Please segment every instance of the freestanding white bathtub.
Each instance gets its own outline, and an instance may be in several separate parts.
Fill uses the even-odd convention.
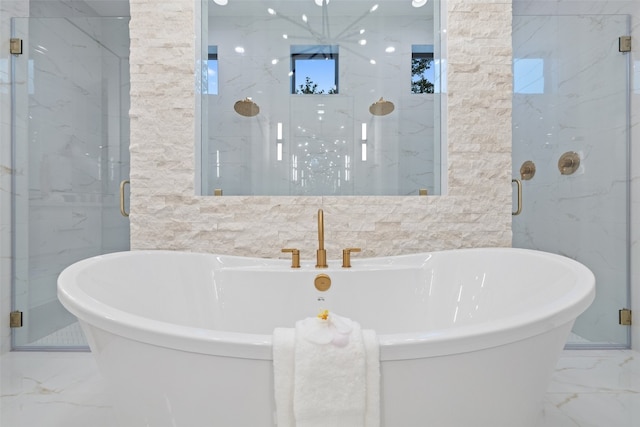
[[[79,318],[101,371],[113,395],[120,426],[187,427],[213,426],[234,427],[273,427],[274,409],[271,338],[274,327],[294,327],[296,320],[315,316],[322,307],[359,322],[364,329],[376,329],[380,344],[381,372],[381,418],[384,427],[535,427],[549,379],[575,318],[590,305],[595,295],[593,274],[583,265],[563,257],[542,252],[508,249],[470,249],[353,260],[351,269],[343,269],[337,260],[326,269],[315,269],[313,262],[291,270],[289,261],[169,251],[134,251],[110,254],[81,261],[64,270],[58,280],[58,297],[65,307]],[[313,285],[318,273],[328,274],[333,282],[329,290],[320,293]]]

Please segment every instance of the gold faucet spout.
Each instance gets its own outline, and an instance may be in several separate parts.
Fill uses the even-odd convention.
[[[319,208],[318,215],[318,231],[319,249],[322,250],[324,249],[324,227],[323,210]]]
[[[317,252],[317,259],[316,268],[327,268],[328,266],[326,260],[326,251],[324,248],[324,221],[323,210],[319,208],[318,213],[318,240],[319,244]]]

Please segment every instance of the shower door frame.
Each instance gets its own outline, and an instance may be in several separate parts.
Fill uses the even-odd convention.
[[[624,271],[620,272],[624,275],[624,289],[617,288],[618,299],[620,299],[623,293],[626,301],[618,307],[611,307],[607,306],[607,310],[611,310],[613,314],[609,313],[610,317],[602,320],[609,320],[616,315],[618,309],[630,308],[631,300],[631,187],[630,183],[631,171],[631,142],[630,125],[631,99],[630,84],[631,58],[629,53],[618,52],[619,55],[624,55],[624,84],[626,88],[624,91],[624,100],[620,98],[616,98],[621,105],[624,101],[625,112],[624,117],[624,135],[619,135],[619,139],[618,144],[622,144],[624,139],[624,145],[623,149],[619,150],[618,155],[624,154],[625,159],[624,164],[624,180],[620,180],[624,186],[624,203],[625,207],[624,218],[624,233],[626,237],[624,244],[624,249],[625,253],[624,258]],[[631,27],[630,24],[631,15],[623,14],[613,14],[595,15],[583,14],[561,15],[533,14],[520,14],[514,13],[514,36],[517,30],[516,25],[515,18],[526,17],[547,18],[551,19],[574,18],[612,19],[612,22],[623,21],[625,28],[621,30],[619,36],[629,35]],[[614,335],[611,342],[596,341],[594,342],[582,341],[578,339],[568,341],[567,348],[629,348],[631,344],[631,327],[618,325],[614,327],[625,328],[627,329]],[[516,153],[515,147],[518,143],[515,128],[518,124],[514,113],[514,154],[513,171],[514,177],[520,178],[520,173],[519,168],[524,158],[515,158],[522,153]],[[518,238],[514,228],[514,246],[527,247],[551,251],[557,250],[560,245],[556,243],[547,242],[538,242],[545,243],[545,247],[539,247],[523,245],[527,239],[521,237],[522,240],[519,245],[515,242]],[[527,206],[527,181],[523,181],[524,189],[524,209],[526,212]],[[581,251],[577,249],[576,252],[568,252],[562,254],[577,259],[581,261],[580,257],[575,254]],[[516,59],[516,43],[514,43],[514,63]],[[611,185],[612,189],[616,183],[616,179],[612,178]],[[607,299],[616,300],[615,295],[611,296],[607,295]],[[587,147],[583,149],[589,154],[589,150],[593,147]],[[518,216],[514,216],[514,223],[520,219]],[[612,94],[618,96],[618,91],[617,93],[614,88]],[[517,88],[514,80],[514,96]],[[549,115],[554,111],[550,110],[545,112]],[[582,43],[589,46],[588,42],[583,40]],[[612,44],[617,41],[609,40],[608,42]],[[579,246],[580,241],[576,240],[576,246]],[[532,231],[526,230],[527,234],[532,234]],[[619,129],[612,126],[613,131]],[[553,150],[553,142],[549,149]],[[535,239],[535,237],[530,240],[531,244]],[[598,282],[598,276],[596,273],[596,282]],[[557,215],[555,220],[560,221]],[[593,160],[591,160],[591,166],[593,167]],[[616,75],[609,79],[615,79]],[[580,322],[580,316],[576,322]],[[514,102],[514,109],[517,103]],[[623,228],[620,227],[618,233]],[[622,245],[617,248],[622,249]],[[606,40],[601,43],[607,43]],[[544,93],[546,96],[546,87]],[[610,329],[615,326],[609,326]]]
[[[11,329],[12,350],[69,351],[85,351],[89,349],[76,324],[71,338],[39,339],[77,320],[61,306],[55,295],[56,275],[70,263],[93,255],[129,249],[129,222],[119,214],[119,183],[129,175],[128,127],[129,91],[128,36],[112,31],[128,27],[128,18],[11,18],[12,37],[22,39],[23,53],[11,57],[11,88],[12,120],[11,133],[13,178],[11,196],[12,224],[12,311],[23,311],[23,327]],[[33,248],[41,252],[33,255]]]

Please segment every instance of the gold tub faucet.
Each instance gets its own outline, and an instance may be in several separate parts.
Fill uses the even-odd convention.
[[[317,252],[317,259],[316,268],[326,268],[328,267],[326,259],[326,251],[324,248],[324,227],[323,210],[319,208],[318,213],[318,236],[319,246]]]

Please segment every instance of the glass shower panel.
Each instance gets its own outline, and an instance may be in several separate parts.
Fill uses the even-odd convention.
[[[576,320],[570,344],[592,346],[625,347],[629,345],[629,328],[618,324],[618,310],[629,306],[629,244],[628,157],[629,149],[628,54],[618,51],[618,38],[629,32],[629,19],[626,15],[580,16],[513,16],[514,79],[513,118],[513,176],[519,178],[522,164],[529,159],[535,164],[535,173],[530,180],[523,179],[523,212],[513,218],[513,246],[537,249],[561,254],[580,261],[591,269],[596,277],[597,297],[591,307]]]
[[[128,19],[112,18],[16,18],[13,22],[13,36],[23,40],[23,54],[12,56],[13,92],[13,146],[15,175],[13,197],[15,235],[13,249],[14,260],[13,301],[14,310],[22,311],[24,327],[13,330],[13,347],[18,348],[84,347],[86,343],[74,317],[61,306],[56,297],[57,276],[68,265],[87,257],[129,248],[129,222],[119,214],[119,182],[129,176],[128,112],[129,108]]]

